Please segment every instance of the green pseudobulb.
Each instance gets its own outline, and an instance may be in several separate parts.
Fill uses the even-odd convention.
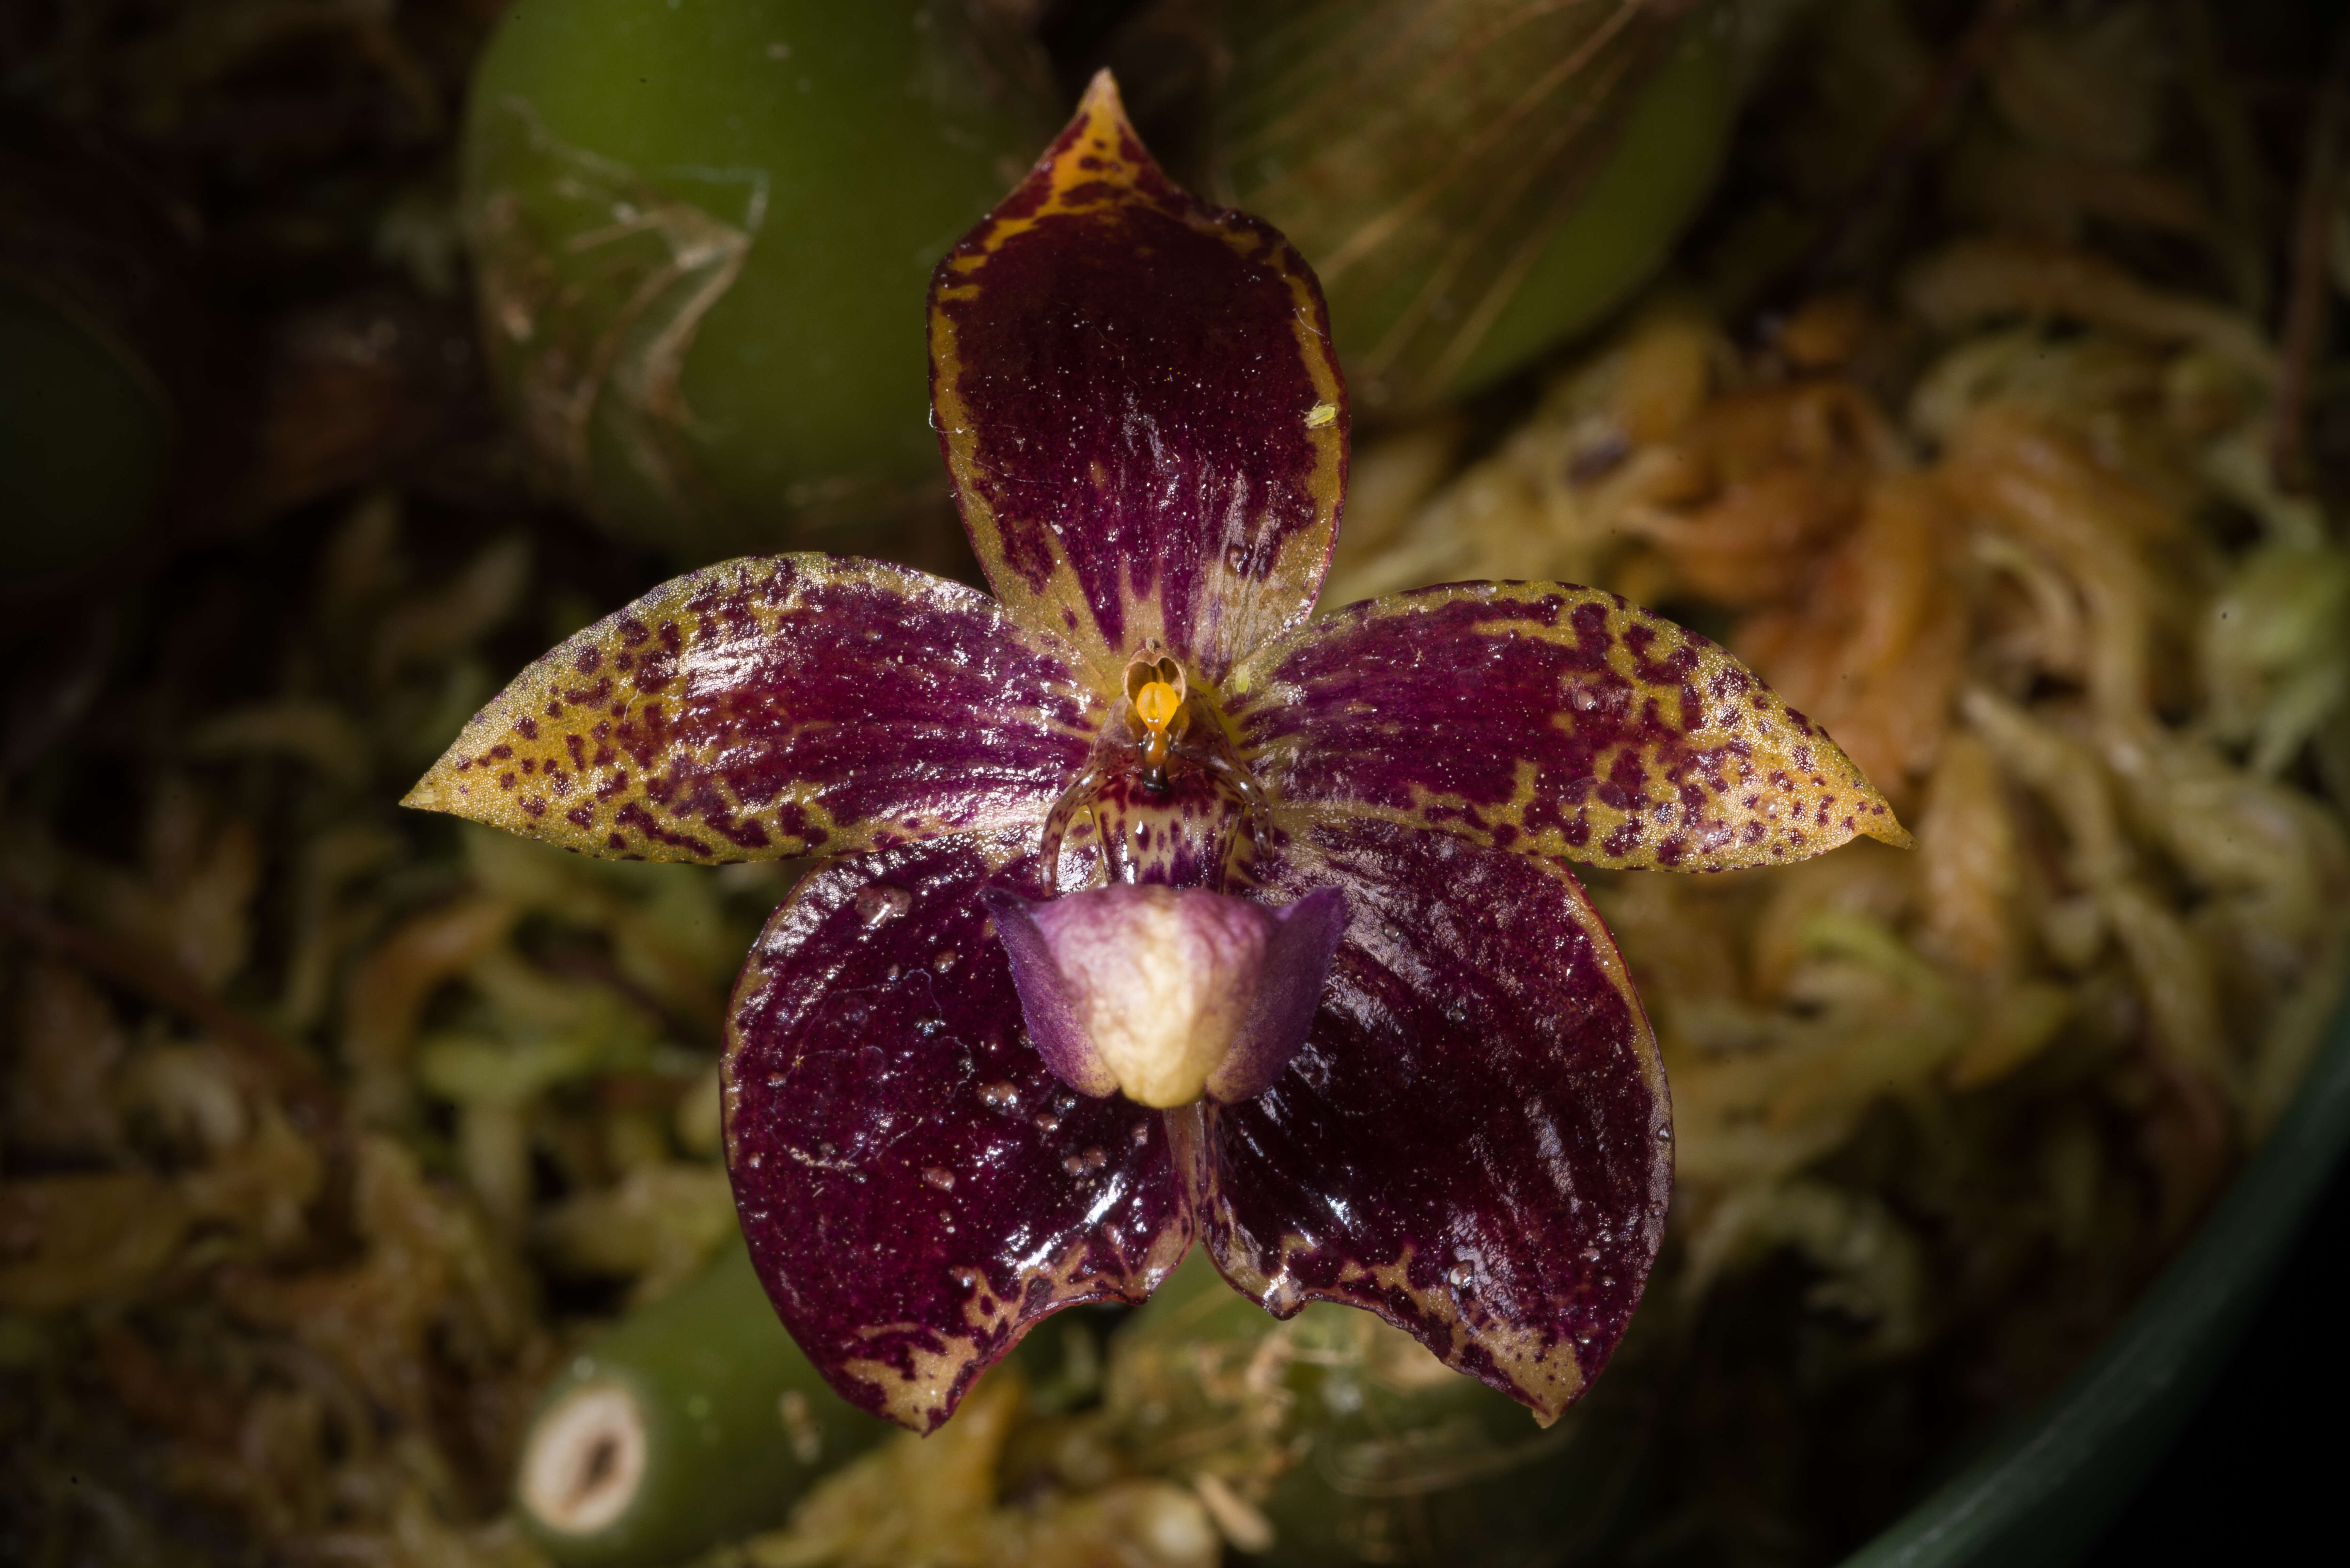
[[[1666,262],[1680,234],[1702,207],[1722,162],[1734,114],[1728,52],[1711,38],[1699,34],[1680,42],[1627,111],[1616,146],[1601,161],[1580,199],[1539,251],[1520,286],[1478,346],[1467,355],[1446,389],[1455,394],[1485,386],[1598,321]]]
[[[637,1313],[588,1345],[549,1386],[525,1437],[517,1468],[515,1509],[536,1542],[560,1568],[653,1568],[682,1561],[714,1544],[779,1522],[815,1480],[893,1430],[834,1395],[779,1323],[741,1244],[733,1243],[703,1274]]]
[[[885,552],[937,510],[945,485],[927,411],[927,363],[920,304],[936,258],[998,199],[1049,137],[1056,109],[1041,59],[1026,38],[972,23],[962,5],[769,0],[518,0],[504,16],[474,78],[463,158],[463,193],[491,364],[541,480],[615,531],[693,565],[739,553],[812,546]]]
[[[1478,390],[1597,321],[1658,269],[1706,199],[1722,164],[1736,109],[1737,42],[1722,7],[1523,6],[1513,0],[1312,0],[1292,8],[1227,5],[1222,46],[1231,61],[1211,113],[1218,194],[1280,226],[1319,273],[1353,396],[1367,410],[1414,409]]]

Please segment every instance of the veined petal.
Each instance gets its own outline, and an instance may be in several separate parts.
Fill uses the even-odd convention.
[[[753,1258],[787,1329],[844,1398],[920,1431],[942,1423],[975,1377],[1044,1315],[1080,1301],[1143,1299],[1183,1255],[1192,1234],[1160,1116],[1118,1096],[1087,1099],[1065,1088],[1025,1037],[1008,964],[978,895],[994,866],[1033,895],[1030,835],[991,843],[960,837],[838,861],[807,877],[769,921],[739,981],[727,1035],[726,1142],[737,1202]]]
[[[1105,685],[1114,684],[1128,655],[1156,637],[1198,677],[1217,681],[1235,659],[1306,616],[1326,569],[1346,472],[1347,407],[1318,286],[1306,265],[1278,234],[1254,218],[1210,209],[1170,183],[1139,142],[1107,72],[1097,77],[1073,120],[1023,183],[941,262],[932,279],[930,314],[934,416],[967,529],[998,597],[1025,620],[1070,637],[1095,655]]]
[[[476,716],[402,804],[455,814],[597,856],[711,862],[849,853],[951,833],[1040,823],[1069,774],[1080,766],[1101,718],[1065,643],[1015,625],[992,599],[966,587],[882,563],[807,554],[733,561],[681,576],[577,634],[532,665]]]
[[[1277,799],[1441,829],[1500,847],[1618,867],[1716,870],[1804,859],[1865,834],[1906,847],[1912,842],[1884,799],[1831,739],[1718,645],[1610,594],[1566,584],[1465,584],[1416,590],[1353,605],[1255,654],[1230,678],[1225,703],[1244,754]]]
[[[1333,816],[1307,825],[1259,864],[1272,894],[1289,897],[1316,885],[1346,888],[1352,919],[1306,1044],[1266,1092],[1243,1104],[1205,1106],[1194,1168],[1201,1236],[1227,1279],[1284,1317],[1316,1298],[1362,1306],[1413,1334],[1443,1360],[1526,1403],[1545,1424],[1575,1400],[1608,1358],[1638,1299],[1659,1242],[1671,1185],[1669,1108],[1657,1046],[1612,940],[1576,881],[1557,863],[1383,822]]]

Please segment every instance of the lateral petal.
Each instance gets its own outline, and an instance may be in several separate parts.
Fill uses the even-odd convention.
[[[1315,1299],[1362,1306],[1412,1334],[1444,1361],[1525,1403],[1545,1425],[1574,1401],[1607,1362],[1638,1302],[1659,1243],[1671,1186],[1669,1106],[1656,1044],[1611,938],[1574,877],[1559,864],[1386,822],[1293,814],[1290,839],[1259,864],[1270,894],[1287,897],[1321,885],[1345,888],[1352,918],[1306,1045],[1263,1094],[1236,1105],[1207,1105],[1193,1168],[1201,1236],[1233,1285],[1284,1317]]]
[[[1318,285],[1295,250],[1260,220],[1207,207],[1169,182],[1137,139],[1107,72],[1097,77],[1073,120],[1020,186],[941,261],[932,279],[930,316],[933,414],[966,526],[997,597],[1025,620],[1073,639],[1095,655],[1105,686],[1114,686],[1127,657],[1153,637],[1211,683],[1241,655],[1305,618],[1326,569],[1347,469],[1347,407]]]
[[[1463,584],[1416,590],[1351,605],[1253,656],[1227,682],[1226,707],[1244,754],[1277,799],[1440,829],[1501,847],[1616,867],[1719,870],[1808,858],[1864,834],[1906,847],[1912,842],[1882,796],[1829,737],[1717,644],[1609,593],[1560,583]]]
[[[958,837],[839,861],[809,876],[770,920],[740,978],[727,1034],[726,1142],[739,1211],[754,1261],[787,1328],[836,1389],[855,1405],[921,1431],[943,1422],[975,1378],[1044,1315],[1082,1301],[1144,1299],[1180,1258],[1192,1235],[1160,1116],[1118,1096],[1087,1099],[1061,1085],[1026,1038],[1007,961],[979,895],[993,868],[1033,896],[1032,836],[1006,836],[993,844]]]
[[[1078,680],[1068,645],[1019,627],[983,593],[887,563],[804,554],[730,561],[672,580],[543,655],[476,716],[402,804],[452,813],[581,852],[612,857],[711,862],[856,853],[885,845],[1041,821],[1069,774],[1081,765],[1100,719],[1098,701]]]

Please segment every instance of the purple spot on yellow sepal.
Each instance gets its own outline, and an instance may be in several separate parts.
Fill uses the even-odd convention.
[[[1511,827],[1510,848],[1620,867],[1717,871],[1822,851],[1859,832],[1906,846],[1909,840],[1876,790],[1832,742],[1797,716],[1722,649],[1612,595],[1565,584],[1462,585],[1414,591],[1346,607],[1251,656],[1227,681],[1225,707],[1243,753],[1274,796],[1500,843],[1499,829]],[[1789,775],[1814,776],[1818,793],[1783,811],[1764,784]],[[1852,827],[1838,838],[1829,800],[1853,802]],[[1799,815],[1824,831],[1797,839]]]
[[[465,815],[572,847],[667,860],[791,857],[979,829],[1037,817],[1091,742],[1100,703],[1080,682],[1073,650],[1055,638],[1022,629],[993,602],[969,588],[894,566],[808,554],[731,562],[676,579],[535,662],[473,721],[404,804]],[[553,694],[587,669],[628,660],[629,648],[650,648],[609,691],[608,718],[540,722]],[[562,778],[561,794],[583,785],[597,804],[592,814],[536,812],[513,797],[517,774]],[[497,796],[466,792],[457,781],[471,763],[505,763]]]

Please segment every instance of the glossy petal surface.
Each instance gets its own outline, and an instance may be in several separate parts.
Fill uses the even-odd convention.
[[[712,862],[836,853],[1039,820],[1088,746],[1099,711],[1076,682],[1070,649],[1014,625],[990,598],[962,586],[883,563],[795,554],[724,563],[673,580],[544,655],[477,715],[403,804],[455,814],[587,853],[617,857]]]
[[[1618,867],[1716,870],[1802,859],[1866,834],[1906,847],[1910,841],[1887,804],[1835,742],[1716,644],[1610,594],[1564,584],[1469,584],[1417,590],[1350,606],[1251,658],[1231,679],[1225,709],[1261,781],[1283,800],[1430,827],[1508,849]]]
[[[1042,1315],[1078,1301],[1143,1298],[1179,1260],[1191,1237],[1161,1118],[1117,1096],[1087,1100],[1063,1086],[1025,1038],[1003,945],[993,938],[979,892],[993,867],[1031,897],[1025,836],[990,843],[958,837],[840,861],[808,877],[767,925],[740,980],[729,1028],[726,1087],[727,1158],[751,1253],[787,1328],[834,1386],[854,1404],[921,1431],[941,1423],[975,1377]]]
[[[1260,865],[1274,897],[1330,884],[1347,888],[1352,919],[1307,1043],[1269,1090],[1243,1105],[1206,1106],[1194,1165],[1203,1239],[1229,1280],[1282,1316],[1317,1298],[1365,1307],[1412,1333],[1445,1361],[1523,1401],[1546,1422],[1569,1405],[1612,1353],[1656,1255],[1670,1191],[1669,1109],[1657,1047],[1612,941],[1578,885],[1559,864],[1389,824],[1282,813],[1290,840]]]
[[[1348,921],[1345,894],[1337,888],[1316,888],[1276,912],[1276,920],[1247,1019],[1232,1052],[1205,1083],[1209,1099],[1228,1104],[1253,1097],[1277,1080],[1307,1038],[1327,986],[1330,967]]]
[[[1105,72],[1031,175],[940,264],[931,294],[933,411],[966,525],[998,597],[1024,620],[1066,634],[1095,653],[1107,682],[1147,639],[1158,638],[1198,676],[1214,682],[1236,658],[1304,618],[1326,573],[1346,471],[1347,404],[1317,284],[1297,253],[1259,220],[1209,209],[1168,182],[1134,135]]]
[[[1116,1074],[1093,1045],[1086,1027],[1082,997],[1063,973],[1051,943],[1027,900],[1007,888],[983,888],[981,897],[993,919],[1012,973],[1024,1026],[1035,1049],[1054,1075],[1083,1096],[1100,1099],[1118,1092]]]

